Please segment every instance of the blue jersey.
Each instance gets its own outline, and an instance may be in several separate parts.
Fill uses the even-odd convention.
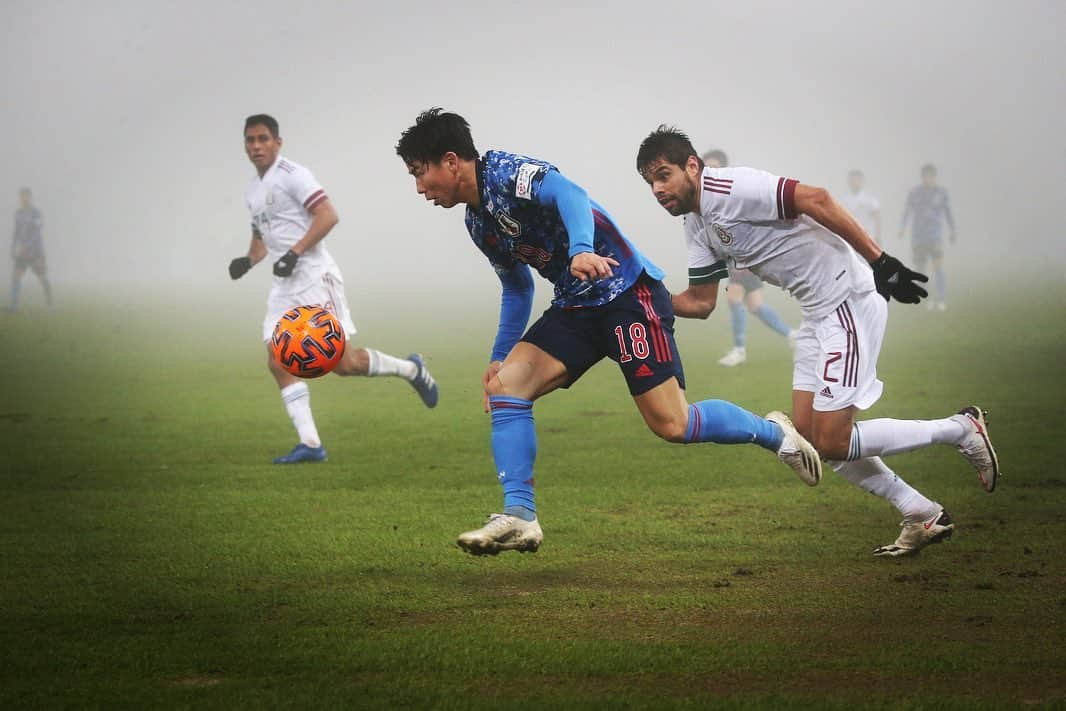
[[[15,228],[13,238],[13,250],[20,255],[27,257],[36,256],[43,253],[42,227],[43,221],[40,211],[35,207],[19,207],[15,216]]]
[[[908,195],[902,222],[906,226],[908,217],[912,217],[912,242],[921,244],[938,243],[942,240],[942,230],[945,220],[954,231],[954,226],[949,204],[948,194],[945,188],[937,185],[931,186],[919,185],[912,189]]]
[[[572,252],[591,251],[579,243],[588,236],[577,236],[571,240],[559,209],[541,194],[544,177],[558,168],[544,161],[500,151],[488,151],[477,164],[477,172],[480,207],[467,207],[465,222],[473,242],[486,256],[502,279],[510,272],[527,264],[554,284],[553,306],[564,308],[596,307],[606,304],[631,287],[644,271],[654,279],[662,279],[664,273],[646,258],[622,233],[607,212],[589,198],[594,226],[590,248],[598,255],[615,259],[620,265],[612,268],[613,276],[589,283],[573,277],[568,270]]]

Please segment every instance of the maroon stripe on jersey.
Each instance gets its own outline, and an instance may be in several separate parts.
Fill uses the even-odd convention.
[[[838,320],[846,333],[847,339],[844,363],[844,375],[841,384],[846,387],[855,387],[857,383],[857,376],[859,361],[859,352],[857,335],[854,324],[854,320],[849,305],[845,301],[837,309]]]
[[[796,180],[783,177],[779,179],[777,187],[777,201],[778,219],[795,219],[798,215],[795,205],[795,192],[798,181]]]
[[[672,361],[672,353],[670,349],[662,327],[661,319],[655,310],[650,290],[645,283],[637,283],[636,288],[636,293],[639,301],[644,309],[650,332],[656,361],[660,363]]]
[[[625,258],[632,258],[632,253],[624,238],[623,239],[617,228],[605,214],[593,208],[592,211],[596,228],[602,231],[604,235],[613,246],[617,249],[619,254]]]
[[[327,197],[324,190],[320,189],[307,198],[303,204],[306,209],[309,209],[323,200]]]
[[[712,178],[704,177],[703,186],[707,191],[728,195],[731,193],[732,181],[718,181]]]

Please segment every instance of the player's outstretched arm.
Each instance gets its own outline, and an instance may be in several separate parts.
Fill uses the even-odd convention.
[[[535,198],[538,204],[554,206],[558,211],[569,237],[570,274],[586,282],[613,276],[612,268],[619,264],[615,259],[594,254],[594,223],[591,204],[585,190],[556,171],[550,170],[543,177]]]
[[[683,292],[671,296],[675,316],[686,318],[707,319],[716,307],[719,288],[719,281],[714,281],[702,284],[692,284]]]
[[[904,303],[918,303],[928,292],[917,283],[929,281],[925,275],[911,270],[894,257],[887,254],[849,213],[823,188],[801,184],[795,188],[795,206],[798,213],[807,215],[839,236],[867,260],[873,271],[877,291],[887,300],[893,298]]]

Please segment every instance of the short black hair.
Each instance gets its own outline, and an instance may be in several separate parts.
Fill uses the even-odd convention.
[[[921,171],[921,176],[930,175],[937,176],[937,171],[936,166],[930,163],[922,166]]]
[[[396,146],[396,153],[408,164],[417,161],[424,163],[439,162],[446,153],[453,152],[460,158],[466,160],[477,160],[479,155],[471,135],[469,123],[461,116],[455,113],[443,111],[441,107],[434,107],[422,112],[417,118],[415,124],[403,132]]]
[[[245,121],[244,132],[247,133],[248,129],[254,126],[260,125],[265,126],[275,139],[280,136],[279,129],[279,124],[275,118],[267,114],[255,114],[248,117]]]
[[[648,165],[657,159],[661,158],[680,167],[684,167],[689,157],[695,157],[702,171],[704,163],[694,148],[690,139],[685,133],[674,127],[664,124],[660,124],[657,129],[648,135],[641,144],[637,154],[636,167],[639,173],[643,174]]]
[[[728,158],[724,151],[717,149],[713,149],[706,152],[702,155],[702,159],[705,163],[711,160],[715,160],[719,163],[720,167],[727,167],[729,164]]]
[[[19,189],[19,193],[22,194],[32,194],[32,192],[31,188],[27,186],[24,186]]]
[[[848,176],[849,178],[854,177],[865,178],[863,171],[859,169],[853,169],[849,171]]]

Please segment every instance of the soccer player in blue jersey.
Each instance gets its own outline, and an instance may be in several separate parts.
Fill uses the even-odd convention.
[[[20,294],[22,278],[27,268],[31,269],[41,282],[48,306],[52,306],[52,296],[51,287],[47,274],[43,242],[43,219],[40,211],[33,205],[31,189],[25,186],[19,190],[20,205],[15,215],[15,227],[12,239],[11,254],[14,264],[11,288],[9,311],[17,310]]]
[[[503,550],[536,551],[544,538],[536,514],[533,483],[537,443],[532,412],[533,401],[560,387],[568,387],[605,356],[618,363],[639,411],[653,432],[669,442],[755,443],[775,453],[810,486],[819,483],[822,465],[809,442],[802,438],[784,413],[774,412],[763,419],[727,401],[707,400],[688,405],[685,398],[683,369],[673,335],[671,296],[660,280],[663,275],[621,232],[607,212],[549,162],[501,151],[489,151],[483,156],[476,150],[467,121],[458,115],[431,108],[402,134],[396,149],[425,199],[445,208],[466,204],[465,222],[471,238],[492,264],[503,286],[498,331],[483,380],[486,409],[492,416],[492,449],[504,496],[503,514],[492,514],[484,527],[460,534],[457,544],[471,554],[495,554]],[[555,286],[552,305],[527,331],[534,288],[530,266]]]
[[[930,163],[921,167],[921,183],[909,192],[900,225],[899,237],[903,236],[910,221],[913,255],[913,261],[917,270],[923,272],[927,261],[931,260],[933,269],[933,286],[935,298],[929,302],[929,309],[946,310],[946,281],[943,266],[944,247],[943,242],[943,226],[946,221],[950,229],[950,242],[955,243],[957,236],[955,226],[950,208],[948,192],[943,186],[937,184],[937,168]]]
[[[731,269],[729,276],[729,283],[726,292],[734,341],[733,346],[717,363],[729,367],[740,365],[746,361],[746,349],[747,317],[748,311],[757,316],[767,327],[788,339],[790,346],[794,340],[794,332],[770,305],[764,302],[762,292],[764,282],[747,269]],[[712,168],[722,168],[729,166],[728,156],[721,149],[714,149],[703,154],[702,158],[706,166]]]

